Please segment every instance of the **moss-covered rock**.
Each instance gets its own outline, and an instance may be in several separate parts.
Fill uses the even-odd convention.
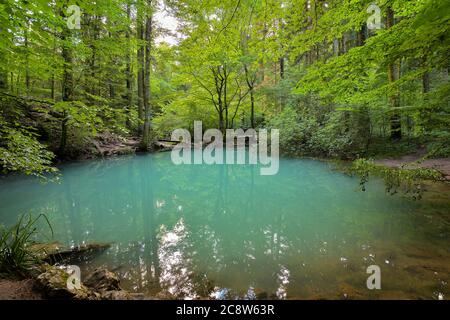
[[[65,268],[48,265],[44,266],[45,271],[39,275],[36,279],[36,289],[42,292],[45,297],[51,299],[82,299],[82,300],[94,298],[96,297],[94,293],[81,283],[80,288],[73,288],[69,289],[68,282],[70,275],[68,271]]]
[[[121,290],[120,281],[116,274],[108,270],[103,268],[99,268],[94,271],[84,282],[85,285],[91,289],[98,292],[109,291],[114,291]]]

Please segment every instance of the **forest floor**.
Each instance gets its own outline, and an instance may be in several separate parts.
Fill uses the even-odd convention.
[[[425,151],[421,150],[413,154],[407,155],[397,158],[387,158],[375,160],[375,163],[378,164],[393,168],[399,168],[403,166],[407,169],[408,168],[424,168],[435,169],[442,173],[445,180],[450,181],[450,157],[444,158],[436,158],[421,160],[425,155]]]
[[[30,279],[22,280],[18,280],[0,279],[0,300],[39,300],[43,299],[42,295],[34,289],[34,280]]]

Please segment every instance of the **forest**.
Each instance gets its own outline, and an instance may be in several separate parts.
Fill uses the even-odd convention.
[[[13,1],[6,0],[1,3],[0,25],[1,39],[0,45],[1,107],[0,163],[3,170],[39,174],[50,171],[55,161],[79,158],[96,152],[93,141],[104,133],[111,139],[135,136],[140,150],[153,150],[156,139],[170,139],[170,132],[177,127],[193,130],[193,120],[203,121],[203,128],[280,128],[282,153],[294,155],[307,155],[345,159],[369,158],[374,156],[404,154],[422,148],[428,157],[448,157],[450,150],[449,119],[449,31],[450,3],[438,0],[384,0],[371,10],[371,1],[268,0],[236,1],[196,0],[139,1]]]
[[[15,294],[9,286],[19,285],[29,298],[39,297],[89,299],[135,299],[139,294],[158,299],[445,299],[449,298],[450,264],[450,1],[440,0],[0,0],[0,300]],[[279,131],[279,153],[258,140],[258,146],[272,153],[268,163],[277,169],[264,177],[261,163],[236,165],[194,160],[196,166],[178,165],[169,154],[177,142],[172,133],[181,129],[193,138],[186,145],[195,145],[195,137],[213,128],[224,141],[230,130]],[[29,289],[29,283],[7,282],[11,278],[39,282],[44,289]],[[82,273],[83,283],[74,290],[73,276]],[[56,276],[62,281],[54,291],[48,290]],[[235,151],[244,160],[249,148]],[[223,148],[223,155],[234,157],[234,152]]]

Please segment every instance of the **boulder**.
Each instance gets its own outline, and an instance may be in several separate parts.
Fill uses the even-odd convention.
[[[85,285],[91,289],[98,292],[115,291],[121,291],[120,285],[120,281],[116,274],[106,269],[102,268],[98,268],[89,276],[87,278],[84,282]]]
[[[71,289],[68,288],[67,281],[70,275],[64,268],[49,265],[45,265],[45,272],[41,273],[36,279],[35,288],[41,292],[42,292],[45,297],[49,299],[81,299],[83,300],[95,297],[89,289],[85,286],[81,284],[79,289],[75,288]]]

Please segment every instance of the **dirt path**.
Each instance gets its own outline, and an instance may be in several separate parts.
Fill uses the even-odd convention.
[[[405,164],[405,168],[428,168],[435,169],[441,172],[446,180],[450,182],[450,158],[444,158],[428,159],[421,161],[423,154],[417,153],[418,154],[409,155],[394,159],[393,158],[383,159],[376,160],[375,163],[389,167],[395,168],[399,168]]]
[[[12,280],[0,279],[0,300],[39,300],[43,299],[42,295],[38,292],[33,289],[34,280],[30,279],[17,281],[18,280]]]

